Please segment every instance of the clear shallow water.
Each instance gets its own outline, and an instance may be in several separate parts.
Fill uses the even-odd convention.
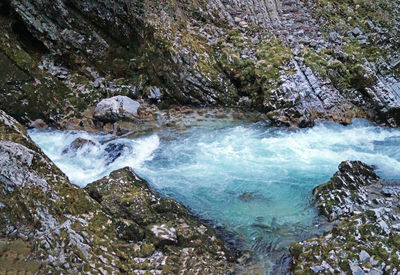
[[[389,179],[400,178],[400,131],[378,127],[357,119],[353,125],[347,127],[331,123],[322,123],[311,129],[292,130],[279,128],[272,128],[260,123],[243,126],[232,126],[221,129],[205,128],[193,128],[186,131],[168,130],[144,137],[134,139],[122,138],[110,141],[110,136],[88,134],[84,132],[51,132],[29,131],[30,136],[44,151],[68,176],[73,183],[83,186],[108,174],[113,170],[130,165],[158,191],[181,202],[197,215],[230,232],[241,241],[242,247],[257,254],[267,271],[269,260],[276,251],[284,251],[293,242],[302,240],[316,232],[316,213],[310,202],[312,188],[327,181],[337,169],[338,164],[344,160],[361,160],[377,167],[379,175]],[[77,137],[87,138],[96,142],[97,146],[89,145],[84,147],[76,153],[62,154],[63,150]]]

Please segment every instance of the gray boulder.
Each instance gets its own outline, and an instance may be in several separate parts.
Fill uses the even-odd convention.
[[[120,120],[135,120],[138,116],[138,110],[140,106],[138,102],[133,100],[126,96],[116,96],[100,101],[97,105],[94,112],[94,117],[99,120],[109,122],[114,122]]]
[[[92,140],[81,138],[76,138],[72,143],[65,148],[63,149],[62,154],[69,154],[73,155],[77,153],[76,152],[86,146],[96,146],[97,144]]]

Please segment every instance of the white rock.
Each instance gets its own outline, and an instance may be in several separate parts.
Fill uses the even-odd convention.
[[[369,261],[370,259],[370,255],[364,250],[362,250],[359,255],[359,259],[361,263],[365,263]]]
[[[135,119],[138,115],[138,109],[140,106],[139,102],[133,100],[126,96],[116,96],[100,101],[97,105],[94,112],[94,117],[100,120],[107,121],[115,121],[123,119]]]

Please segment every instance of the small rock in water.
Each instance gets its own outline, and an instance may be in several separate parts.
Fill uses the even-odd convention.
[[[262,195],[253,193],[254,192],[246,192],[242,193],[239,197],[240,200],[244,202],[251,202],[251,201],[264,199],[264,197]]]
[[[88,145],[95,146],[96,146],[96,143],[93,141],[88,139],[80,138],[76,138],[73,142],[62,151],[62,154],[74,154],[79,150]]]
[[[106,165],[108,165],[112,163],[118,158],[122,155],[123,151],[124,150],[126,146],[122,144],[118,143],[111,143],[107,145],[105,149],[106,155]]]

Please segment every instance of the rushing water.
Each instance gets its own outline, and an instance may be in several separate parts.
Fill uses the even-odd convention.
[[[50,132],[30,131],[31,137],[44,151],[68,176],[73,183],[83,186],[106,175],[116,169],[130,165],[159,192],[181,202],[197,215],[230,232],[237,239],[241,240],[242,248],[248,249],[258,256],[265,270],[269,269],[268,265],[273,253],[284,250],[293,242],[307,238],[316,231],[316,213],[310,202],[312,188],[327,181],[337,169],[338,164],[344,160],[361,160],[377,167],[378,174],[386,178],[400,178],[400,131],[381,128],[357,119],[353,125],[347,127],[331,123],[322,123],[311,129],[292,130],[268,127],[262,123],[240,126],[235,125],[218,129],[211,127],[192,128],[185,131],[167,130],[148,136],[134,139],[124,138],[112,140],[110,136],[89,134],[84,132]],[[75,153],[61,153],[77,136],[92,140],[97,144],[85,146]]]

